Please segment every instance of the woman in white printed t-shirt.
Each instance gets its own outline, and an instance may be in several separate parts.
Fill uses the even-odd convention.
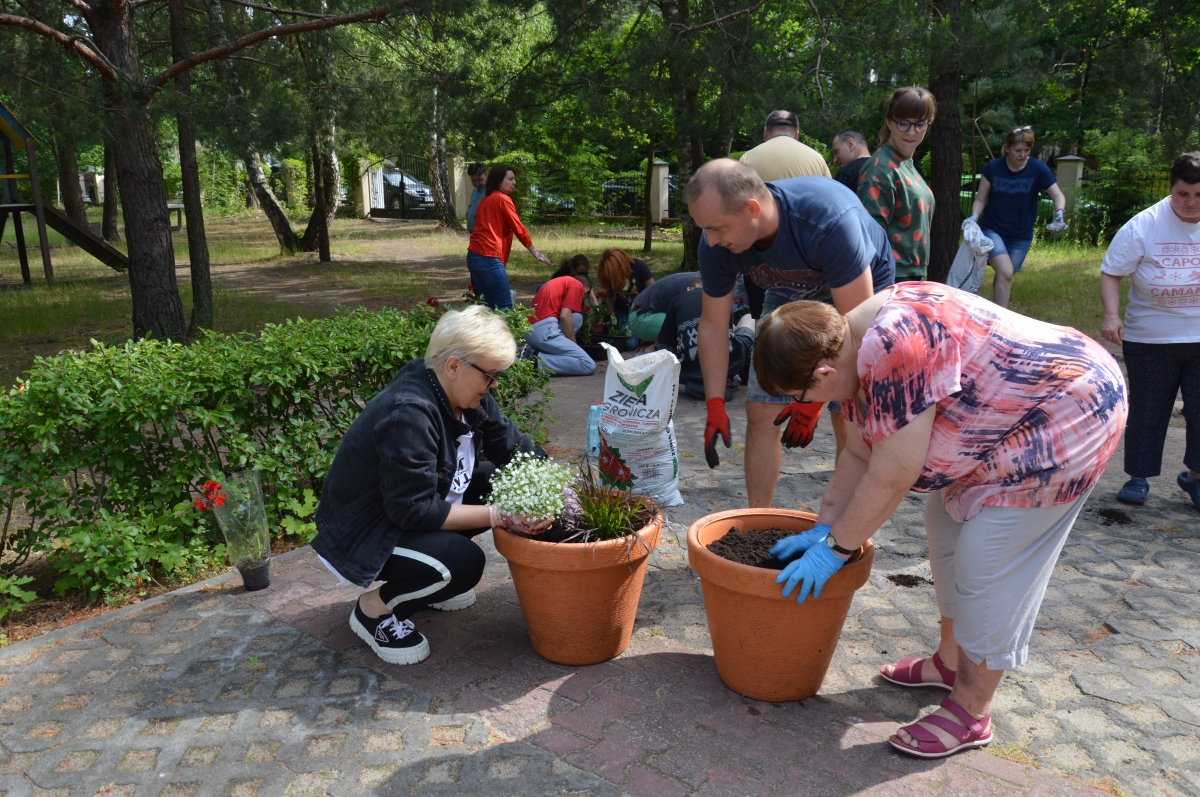
[[[1125,472],[1131,477],[1116,497],[1123,502],[1142,506],[1149,493],[1148,477],[1159,476],[1167,428],[1178,392],[1182,390],[1186,428],[1185,470],[1177,476],[1177,484],[1189,495],[1196,508],[1200,510],[1200,151],[1181,154],[1170,168],[1170,195],[1128,221],[1114,238],[1101,265],[1101,289],[1105,316],[1101,332],[1106,340],[1122,345],[1128,375],[1130,408],[1125,440]],[[1119,315],[1120,281],[1126,275],[1133,276],[1124,322]]]

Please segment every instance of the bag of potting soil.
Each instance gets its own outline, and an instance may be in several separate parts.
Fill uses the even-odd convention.
[[[625,361],[613,346],[605,345],[608,361],[599,430],[601,441],[599,468],[603,484],[645,495],[663,508],[684,503],[678,488],[678,453],[672,420],[678,394],[679,360],[669,351],[658,351]]]

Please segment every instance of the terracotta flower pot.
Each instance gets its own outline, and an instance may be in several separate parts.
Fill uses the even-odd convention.
[[[736,528],[742,531],[777,528],[802,532],[816,524],[816,514],[782,509],[741,509],[712,514],[695,521],[688,533],[689,562],[700,578],[718,674],[727,686],[745,696],[771,702],[803,700],[817,693],[822,685],[850,607],[853,593],[868,580],[875,550],[870,540],[825,585],[819,600],[809,596],[803,604],[781,596],[782,586],[774,581],[780,572],[736,563],[713,554],[706,546]]]
[[[508,561],[533,647],[541,656],[553,662],[570,665],[595,664],[616,657],[628,646],[633,630],[649,552],[659,543],[663,518],[661,510],[654,506],[652,521],[639,533],[645,545],[630,538],[587,544],[543,542],[520,536],[498,527],[493,530],[496,548]]]

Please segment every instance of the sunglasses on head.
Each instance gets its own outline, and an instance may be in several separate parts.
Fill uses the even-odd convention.
[[[1032,129],[1029,125],[1021,127],[1013,128],[1011,132],[1013,134],[1018,134],[1026,132],[1032,133]]]

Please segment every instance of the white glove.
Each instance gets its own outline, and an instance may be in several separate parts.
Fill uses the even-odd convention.
[[[1064,210],[1056,210],[1053,217],[1053,220],[1046,225],[1046,230],[1052,232],[1061,232],[1067,229],[1067,224],[1064,218]]]
[[[969,225],[977,224],[978,219],[977,215],[973,214],[965,219],[962,224],[962,228],[965,232]]]

